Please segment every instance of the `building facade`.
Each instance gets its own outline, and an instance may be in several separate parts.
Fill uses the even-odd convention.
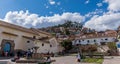
[[[51,35],[45,32],[39,30],[39,31],[36,29],[30,29],[26,28],[16,25],[12,24],[2,21],[0,21],[0,52],[7,52],[5,51],[10,52],[12,52],[16,50],[24,50],[25,51],[34,47],[35,47],[36,44],[35,43],[36,39],[38,42],[36,43],[40,45],[38,45],[40,50],[37,51],[40,53],[45,52],[41,50],[45,49],[43,48],[41,48],[41,44],[44,43],[45,43],[45,46],[46,44],[45,48],[47,48],[51,45],[48,45],[47,46],[48,43],[50,44],[50,42],[48,42],[47,45],[46,43],[47,42],[40,42],[43,40],[38,40],[39,38],[50,37],[51,37]],[[56,47],[55,49],[57,49]],[[57,44],[57,41],[56,42]]]
[[[85,44],[95,44],[96,43],[100,45],[101,44],[106,44],[108,42],[115,42],[117,36],[117,32],[113,30],[107,30],[109,31],[101,32],[97,32],[87,33],[79,35],[76,36],[75,40],[72,41],[73,46],[74,45],[79,44],[87,45]]]

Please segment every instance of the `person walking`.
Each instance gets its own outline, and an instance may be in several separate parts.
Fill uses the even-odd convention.
[[[81,61],[81,57],[79,52],[78,51],[77,58],[77,62],[80,62]]]

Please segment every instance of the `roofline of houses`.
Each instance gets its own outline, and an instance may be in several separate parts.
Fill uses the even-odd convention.
[[[0,20],[0,25],[6,27],[18,30],[25,32],[28,32],[33,34],[38,35],[38,34],[27,28],[13,24]]]
[[[103,37],[97,37],[85,38],[74,38],[77,39],[81,39],[79,40],[88,39],[92,39],[97,38],[101,38],[105,37],[103,38],[114,37],[116,38],[118,36],[103,36]]]

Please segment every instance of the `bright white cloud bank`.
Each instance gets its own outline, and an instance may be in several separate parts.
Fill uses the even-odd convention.
[[[44,27],[48,26],[62,23],[67,20],[72,21],[80,22],[84,21],[84,17],[82,16],[78,13],[72,13],[66,12],[68,13],[63,13],[62,15],[56,14],[52,16],[47,16],[49,17],[45,16],[47,17],[41,16],[36,15],[38,14],[30,14],[27,10],[26,12],[22,11],[17,12],[19,11],[12,11],[14,12],[11,11],[7,13],[4,19],[5,21],[11,23],[23,26],[28,27]]]
[[[84,26],[89,28],[96,29],[98,31],[103,31],[107,29],[112,29],[113,30],[118,28],[119,25],[120,27],[120,11],[119,13],[120,9],[120,5],[118,4],[120,4],[120,0],[104,0],[104,2],[108,3],[108,8],[109,12],[105,13],[104,14],[100,16],[98,15],[94,15],[91,19],[86,22]]]
[[[109,7],[108,5],[108,10],[113,11],[120,11],[120,0],[104,0],[104,2],[108,3]]]
[[[101,10],[99,10],[99,9],[93,12],[91,12],[85,15],[86,16],[81,16],[80,13],[69,13],[69,12],[61,14],[62,15],[56,14],[52,16],[40,16],[36,14],[30,14],[27,10],[26,12],[22,11],[11,11],[7,13],[4,19],[7,22],[23,26],[28,27],[43,27],[50,26],[62,23],[67,20],[72,21],[81,22],[85,20],[85,17],[91,17],[91,19],[86,22],[84,26],[90,28],[95,29],[99,31],[102,31],[108,29],[117,29],[118,27],[119,25],[120,27],[120,7],[119,3],[120,5],[120,0],[104,0],[104,2],[108,3],[108,8],[109,12],[105,13]],[[55,1],[53,0],[49,0],[49,1],[51,5],[55,4]],[[101,15],[96,15],[99,13],[104,13],[104,14],[100,16]],[[97,4],[98,6],[102,6],[102,2],[101,4]],[[87,3],[89,3],[89,0],[87,0]]]
[[[85,23],[85,27],[87,27],[98,30],[98,31],[102,31],[108,29],[117,29],[118,27],[119,25],[120,27],[120,13],[113,13],[109,14],[105,14],[102,16],[97,16],[97,15],[91,18],[91,20],[90,20]]]

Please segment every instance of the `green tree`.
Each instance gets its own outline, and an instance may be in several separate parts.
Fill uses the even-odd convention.
[[[66,35],[70,35],[70,33],[68,29],[65,29],[65,31]]]
[[[65,48],[65,51],[68,51],[72,49],[72,42],[69,40],[65,40],[61,42],[61,46]]]

